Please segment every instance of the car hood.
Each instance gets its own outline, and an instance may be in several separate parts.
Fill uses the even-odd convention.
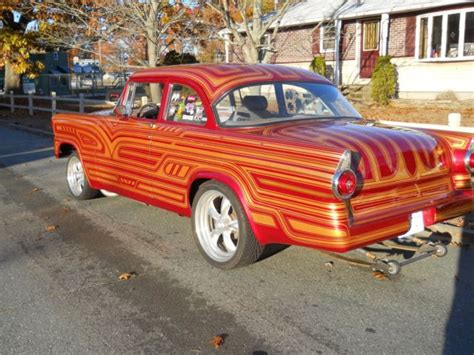
[[[376,181],[416,179],[445,171],[444,160],[444,152],[435,137],[415,130],[405,128],[388,126],[374,121],[341,119],[325,119],[317,120],[311,120],[272,125],[257,128],[247,129],[247,133],[269,137],[280,140],[306,142],[320,146],[329,146],[351,150],[354,154],[357,167],[366,182]]]

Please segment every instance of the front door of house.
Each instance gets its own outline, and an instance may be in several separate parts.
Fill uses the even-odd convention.
[[[377,59],[379,57],[380,33],[380,20],[368,20],[362,22],[361,51],[360,78],[371,78],[373,71],[374,71]]]

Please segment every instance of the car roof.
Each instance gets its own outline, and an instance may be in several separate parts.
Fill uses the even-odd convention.
[[[224,93],[236,87],[249,84],[282,81],[307,81],[325,83],[330,83],[328,80],[310,71],[298,68],[280,65],[264,64],[255,64],[251,65],[239,64],[193,64],[189,65],[184,65],[166,66],[138,71],[131,75],[130,80],[151,80],[163,77],[178,79],[194,82],[202,88],[211,102],[218,98]]]

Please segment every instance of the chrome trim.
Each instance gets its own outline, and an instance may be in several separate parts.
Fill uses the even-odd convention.
[[[351,167],[352,163],[352,152],[349,150],[345,150],[341,156],[340,160],[336,169],[336,172],[333,178],[332,185],[332,190],[335,197],[341,200],[347,200],[351,198],[354,193],[347,197],[342,197],[337,190],[338,185],[340,176],[346,171],[351,171],[355,175],[356,179],[356,186],[357,184],[357,176]]]
[[[474,141],[471,141],[470,147],[468,149],[466,153],[464,158],[464,162],[466,170],[472,174],[474,173],[474,167],[471,167],[470,164],[470,159],[472,154],[474,154]]]

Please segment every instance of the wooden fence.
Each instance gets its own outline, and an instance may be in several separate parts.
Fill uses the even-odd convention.
[[[0,98],[7,99],[8,104],[0,102],[0,106],[9,107],[12,113],[17,109],[24,109],[28,110],[29,115],[32,116],[34,111],[50,112],[54,115],[55,113],[74,112],[84,113],[87,104],[100,105],[112,107],[115,106],[115,102],[104,100],[89,99],[85,98],[84,94],[79,94],[79,98],[75,98],[57,97],[55,92],[51,92],[51,96],[37,96],[30,93],[27,95],[14,95],[11,90],[10,94],[6,94],[0,95]],[[379,121],[388,125],[405,127],[410,128],[425,128],[439,130],[445,130],[463,132],[474,133],[474,128],[470,127],[464,127],[460,126],[460,115],[456,123],[451,125],[451,120],[449,120],[450,125],[438,125],[402,122],[388,121]],[[78,111],[65,110],[56,108],[58,102],[78,103]],[[51,103],[50,108],[46,107],[34,106],[34,100],[50,101]],[[28,105],[15,104],[15,99],[27,99]]]
[[[8,94],[0,95],[0,98],[6,99],[6,102],[0,102],[0,106],[5,107],[9,107],[12,114],[17,109],[24,109],[28,110],[28,114],[32,116],[34,111],[52,112],[52,114],[68,112],[77,112],[84,113],[86,105],[99,105],[111,107],[115,106],[115,103],[110,101],[85,98],[84,94],[79,94],[79,98],[58,97],[55,92],[51,92],[51,96],[40,96],[30,93],[26,95],[15,95],[12,91]],[[78,104],[78,110],[74,111],[70,110],[58,109],[56,104],[59,102],[73,103]],[[39,106],[34,105],[34,100],[39,101],[50,101],[49,107]],[[18,104],[18,100],[26,101],[27,99],[27,105],[23,104]]]

